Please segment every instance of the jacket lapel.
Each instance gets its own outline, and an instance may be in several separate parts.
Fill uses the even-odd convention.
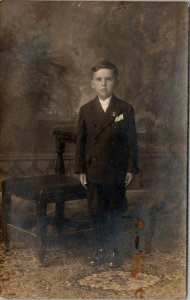
[[[101,124],[105,121],[106,115],[102,108],[98,97],[95,97],[93,103],[92,101],[90,116],[91,114],[91,121],[94,125],[96,127],[96,131],[98,131]]]
[[[101,116],[101,121],[98,120],[99,125],[97,128],[97,133],[95,138],[99,136],[105,129],[106,128],[111,125],[111,124],[114,120],[116,116],[120,114],[120,107],[119,107],[117,99],[115,95],[113,94],[110,100],[110,104],[106,112],[106,114],[103,110],[99,101],[98,96],[97,98],[97,102],[98,110],[101,110],[102,118]]]
[[[110,115],[108,116],[112,118],[112,120],[122,112],[120,112],[120,108],[119,101],[118,102],[117,97],[113,94],[111,98],[110,104],[106,112],[106,114]]]

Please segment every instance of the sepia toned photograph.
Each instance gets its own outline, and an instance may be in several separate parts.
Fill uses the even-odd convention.
[[[0,33],[1,54],[0,73],[0,179],[1,183],[0,200],[0,297],[15,299],[78,299],[82,298],[103,299],[184,299],[187,294],[188,155],[188,43],[189,11],[188,2],[82,1],[41,1],[1,0],[0,5],[1,28]]]

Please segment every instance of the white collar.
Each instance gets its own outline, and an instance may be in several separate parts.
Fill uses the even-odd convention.
[[[104,100],[103,100],[99,98],[100,103],[103,105],[109,105],[111,97],[112,97],[112,95],[110,96]]]

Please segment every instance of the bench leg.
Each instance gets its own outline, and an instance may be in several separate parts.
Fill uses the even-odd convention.
[[[3,239],[5,250],[9,250],[10,238],[8,233],[8,229],[9,217],[11,209],[11,194],[7,193],[3,190],[2,191],[2,225],[3,235]]]
[[[46,245],[46,234],[47,216],[47,203],[45,203],[39,200],[37,203],[36,209],[37,221],[37,254],[40,262],[43,263],[45,257]]]
[[[55,217],[55,221],[57,230],[58,233],[62,233],[64,228],[64,201],[60,203],[56,203]]]

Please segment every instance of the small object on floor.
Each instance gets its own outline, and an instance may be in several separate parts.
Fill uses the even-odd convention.
[[[98,267],[103,265],[107,262],[108,258],[108,256],[103,248],[100,248],[97,253],[96,256],[91,259],[90,264],[91,266]]]
[[[124,257],[118,250],[114,249],[110,257],[110,262],[109,260],[108,266],[111,268],[118,268],[122,266],[120,265],[122,265],[124,261]]]

